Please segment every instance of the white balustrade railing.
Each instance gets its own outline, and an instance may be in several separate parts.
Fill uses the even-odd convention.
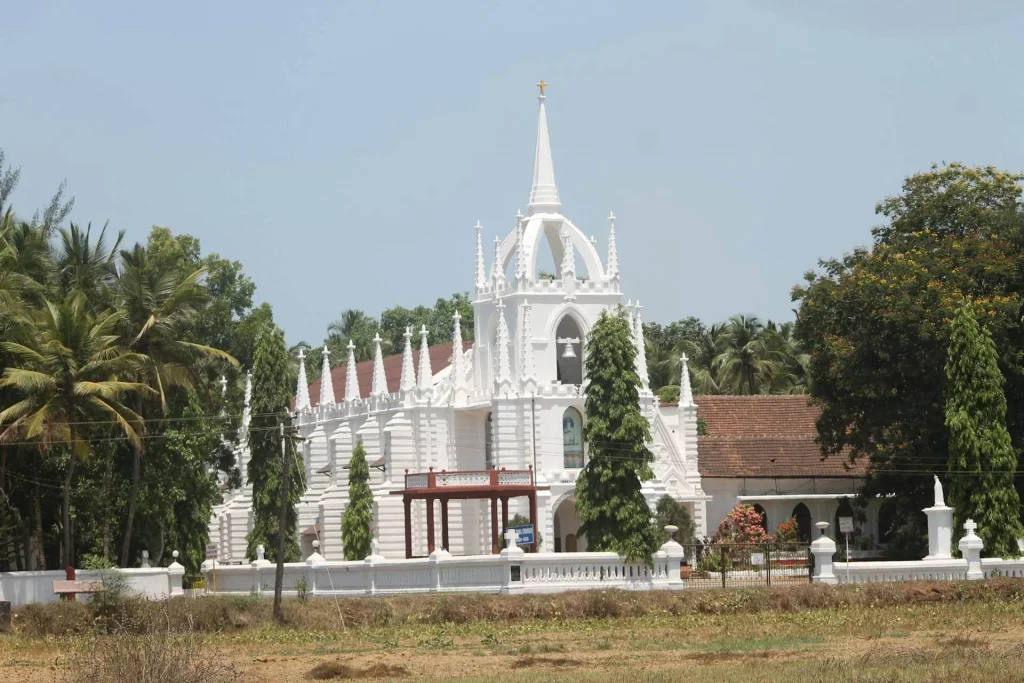
[[[600,588],[615,588],[633,590],[678,589],[683,587],[679,569],[681,555],[671,557],[664,552],[655,553],[650,566],[645,563],[631,563],[613,553],[521,553],[474,556],[454,556],[441,552],[428,558],[406,559],[371,558],[361,562],[325,562],[317,555],[315,561],[285,564],[284,595],[296,595],[302,580],[310,596],[361,596],[437,592],[541,593]],[[227,594],[272,593],[275,571],[274,564],[254,562],[254,566],[228,566],[205,572],[208,589]]]
[[[962,580],[966,578],[967,568],[966,560],[953,559],[942,561],[889,561],[867,562],[834,562],[833,571],[838,583],[860,583],[893,582],[928,580]]]
[[[490,475],[486,472],[480,471],[478,472],[440,472],[436,474],[436,483],[438,487],[488,486],[490,483]]]

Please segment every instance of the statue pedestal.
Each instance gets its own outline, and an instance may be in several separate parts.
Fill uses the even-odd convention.
[[[953,513],[953,508],[943,505],[937,505],[923,510],[928,517],[928,531],[929,553],[923,560],[947,560],[952,559],[951,551],[952,545]]]

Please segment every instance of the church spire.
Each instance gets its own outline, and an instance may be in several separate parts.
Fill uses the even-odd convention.
[[[528,205],[528,214],[558,212],[561,207],[557,185],[555,179],[546,115],[544,88],[548,85],[542,80],[537,84],[540,89],[538,125],[532,188]]]
[[[400,382],[400,391],[405,392],[414,390],[416,386],[416,378],[413,364],[411,340],[412,334],[412,328],[407,326],[403,336],[404,340],[402,367]]]
[[[388,393],[386,377],[383,365],[383,361],[381,347],[381,337],[376,333],[373,340],[374,344],[374,352],[373,371],[371,387],[371,396],[376,397],[384,396]]]
[[[522,307],[522,323],[520,331],[520,380],[524,387],[531,382],[536,383],[536,368],[532,336],[532,324],[531,315],[532,307],[528,300],[524,300]]]
[[[499,390],[503,387],[511,387],[511,365],[509,355],[509,335],[507,323],[505,316],[505,306],[503,301],[499,299],[497,306],[498,321],[494,373],[495,390]]]
[[[615,232],[615,217],[611,210],[608,217],[609,225],[608,251],[607,264],[607,274],[610,280],[618,278],[619,274],[617,251],[617,246]]]
[[[332,405],[336,403],[333,385],[333,379],[331,375],[331,370],[329,362],[329,347],[325,344],[323,350],[323,358],[321,376],[321,381],[319,403],[320,406]]]
[[[476,256],[475,279],[475,285],[478,291],[486,286],[486,275],[483,246],[482,241],[482,233],[483,227],[479,221],[478,221],[475,227],[476,237]]]
[[[563,225],[561,233],[563,252],[561,266],[561,277],[565,278],[569,277],[576,278],[575,254],[575,250],[570,236],[569,229]]]
[[[688,365],[688,357],[683,353],[680,358],[681,364],[680,392],[679,403],[680,407],[684,407],[693,405],[693,397]]]
[[[502,267],[501,250],[501,239],[496,235],[494,245],[494,259],[492,265],[491,276],[495,293],[497,293],[499,283],[504,282],[505,274]]]
[[[432,388],[432,379],[433,377],[430,360],[430,354],[427,340],[428,336],[428,332],[426,327],[422,324],[420,332],[421,341],[419,355],[418,382],[418,387],[421,392],[429,392]]]
[[[296,393],[295,402],[295,411],[299,412],[310,409],[310,399],[306,372],[304,362],[304,347],[300,347],[298,356],[299,362],[299,368]]]
[[[525,245],[523,229],[523,215],[517,209],[516,219],[517,223],[516,228],[516,262],[515,279],[519,281],[526,277],[526,266]]]
[[[635,305],[636,311],[634,336],[637,349],[636,364],[637,372],[640,378],[644,390],[649,389],[649,376],[646,358],[645,341],[643,333],[643,326],[641,312],[641,305],[639,299]]]
[[[356,368],[356,364],[354,352],[355,346],[354,342],[350,339],[347,347],[348,351],[347,368],[345,394],[345,401],[347,402],[359,399],[361,397]]]
[[[247,435],[251,419],[252,385],[252,372],[250,370],[246,372],[244,390],[243,410],[241,422],[241,432]]]
[[[456,398],[461,394],[465,394],[465,377],[466,371],[464,355],[464,347],[462,339],[461,324],[461,316],[457,309],[453,316],[453,343],[451,365],[451,378],[453,390]]]

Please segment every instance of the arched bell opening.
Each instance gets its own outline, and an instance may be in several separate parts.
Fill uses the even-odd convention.
[[[566,315],[561,320],[556,328],[556,354],[557,382],[561,384],[581,385],[583,374],[583,335],[579,325],[572,316]]]

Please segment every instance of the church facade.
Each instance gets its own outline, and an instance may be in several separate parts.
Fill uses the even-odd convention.
[[[706,489],[701,473],[697,403],[692,394],[684,357],[678,405],[661,405],[648,386],[641,309],[625,300],[620,285],[614,215],[609,215],[606,253],[600,255],[595,244],[563,213],[554,173],[543,89],[539,102],[533,181],[526,212],[504,238],[496,238],[486,259],[481,226],[477,223],[473,289],[474,341],[465,343],[459,314],[452,320],[454,343],[431,346],[425,330],[406,330],[404,353],[383,358],[378,338],[374,360],[356,364],[350,343],[348,362],[331,370],[325,349],[322,378],[307,385],[305,367],[301,365],[293,418],[300,432],[304,493],[298,506],[300,544],[305,558],[318,540],[326,560],[343,560],[341,521],[347,502],[347,464],[356,443],[362,441],[371,467],[371,487],[374,494],[373,529],[384,557],[405,557],[405,512],[401,497],[391,493],[405,488],[405,472],[482,472],[494,469],[532,470],[538,488],[536,525],[542,552],[586,551],[586,539],[579,536],[573,496],[576,479],[589,458],[581,431],[586,418],[583,392],[588,334],[602,312],[624,306],[629,313],[642,383],[640,406],[651,425],[654,477],[643,489],[651,508],[666,493],[690,508],[698,536],[707,536],[746,490],[746,473],[729,476],[720,466],[709,481],[722,495]],[[209,530],[222,562],[245,562],[246,535],[252,527],[251,488],[247,486],[229,493],[214,513]],[[491,552],[491,509],[485,500],[454,501],[447,513],[451,554],[479,554]],[[822,487],[815,517],[827,518],[843,496],[855,490],[860,472],[840,472]],[[417,500],[412,507],[413,555],[426,556],[426,503]],[[793,495],[780,491],[776,477],[772,495],[770,467],[756,493],[791,500]],[[553,275],[540,273],[537,262],[545,249],[556,266]],[[528,516],[526,499],[512,499],[509,514]],[[244,473],[249,449],[239,448],[240,464]],[[241,434],[246,431],[249,385]]]

